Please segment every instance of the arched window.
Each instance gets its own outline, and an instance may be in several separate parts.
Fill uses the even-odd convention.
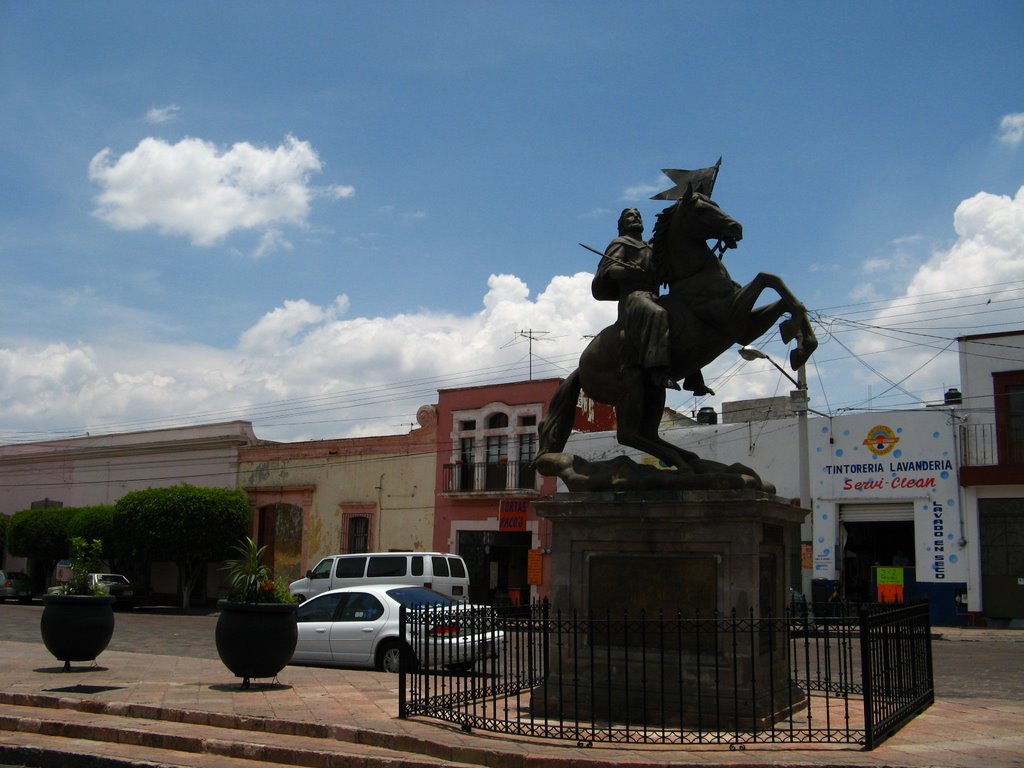
[[[509,424],[508,414],[499,412],[490,416],[487,421],[487,429],[492,429],[507,428]]]

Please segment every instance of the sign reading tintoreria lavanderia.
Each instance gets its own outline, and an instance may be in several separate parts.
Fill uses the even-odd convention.
[[[917,582],[966,582],[968,564],[961,544],[964,523],[959,501],[954,427],[949,424],[948,414],[938,410],[851,416],[825,423],[811,435],[811,467],[814,501],[813,577],[833,578],[842,561],[840,527],[844,518],[862,520],[913,519]]]

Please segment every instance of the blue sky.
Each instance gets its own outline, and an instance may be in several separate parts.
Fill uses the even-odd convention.
[[[440,387],[527,377],[531,360],[521,330],[535,331],[533,376],[565,376],[591,335],[614,317],[614,307],[588,295],[595,261],[577,242],[605,248],[622,207],[638,204],[650,227],[660,205],[646,198],[669,185],[659,169],[700,167],[724,158],[714,197],[746,227],[743,244],[725,258],[734,278],[746,284],[758,271],[777,272],[816,314],[823,344],[808,370],[814,407],[831,411],[914,406],[957,384],[955,336],[1024,327],[1024,5],[1018,2],[361,3],[5,2],[0,9],[0,443],[236,418],[252,419],[261,438],[296,439],[401,432]],[[787,392],[790,385],[766,364],[738,365],[731,355],[706,372],[719,397],[704,400],[671,395],[678,409]],[[781,362],[786,349],[768,336],[760,343]]]

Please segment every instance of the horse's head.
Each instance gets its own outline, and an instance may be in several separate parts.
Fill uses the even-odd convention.
[[[742,225],[722,209],[719,205],[704,194],[694,192],[689,187],[687,192],[679,202],[679,209],[674,217],[673,229],[680,230],[680,234],[688,233],[701,240],[717,239],[724,242],[730,247],[736,247],[737,242],[742,239]]]
[[[701,262],[711,250],[707,245],[707,240],[716,240],[733,249],[742,238],[742,225],[705,194],[694,192],[690,186],[684,196],[658,214],[652,237],[652,244],[656,263],[660,265],[666,282],[670,281],[667,275],[676,273],[682,267],[684,272],[690,271],[679,260],[696,264]]]

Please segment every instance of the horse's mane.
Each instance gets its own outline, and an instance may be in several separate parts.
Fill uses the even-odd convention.
[[[657,214],[651,240],[652,254],[652,262],[659,284],[668,283],[670,278],[669,267],[669,255],[672,251],[672,227],[674,216],[683,201],[679,200],[664,209]]]
[[[702,193],[693,192],[691,195],[680,199],[657,214],[651,240],[652,262],[660,284],[667,284],[678,276],[679,256],[683,251],[678,226],[685,221],[688,213],[692,212],[699,198],[710,203],[710,198]]]

